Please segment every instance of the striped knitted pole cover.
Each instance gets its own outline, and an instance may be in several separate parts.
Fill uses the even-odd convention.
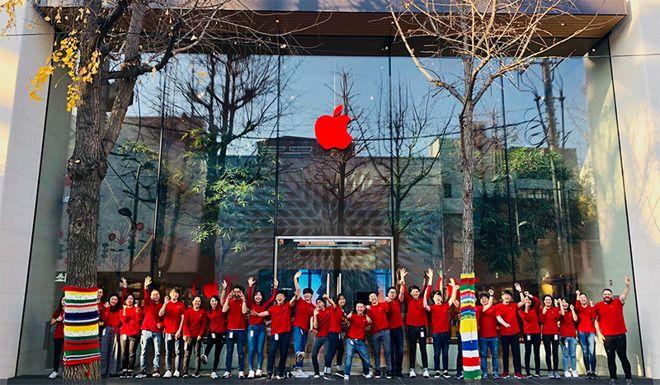
[[[99,317],[97,301],[97,288],[81,288],[70,286],[64,286],[64,362],[65,366],[71,366],[100,361],[99,340]]]
[[[460,331],[462,343],[464,376],[466,380],[475,380],[481,378],[480,362],[478,346],[478,338],[476,314],[476,303],[475,276],[474,272],[469,274],[461,274],[460,299],[460,308],[461,314]]]

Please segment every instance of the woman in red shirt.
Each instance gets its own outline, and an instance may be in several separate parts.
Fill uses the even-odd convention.
[[[520,356],[520,347],[518,337],[520,330],[519,322],[517,317],[519,304],[513,301],[513,293],[509,290],[505,290],[502,296],[502,302],[497,305],[495,309],[496,318],[500,326],[500,337],[502,349],[503,372],[502,377],[505,378],[509,377],[509,350],[513,358],[514,376],[519,379],[522,378]]]
[[[58,375],[60,363],[62,359],[64,340],[64,297],[62,296],[59,301],[55,311],[53,312],[50,323],[51,326],[55,326],[53,337],[54,341],[53,350],[53,370],[49,377],[51,379],[55,379]]]
[[[187,378],[189,368],[191,355],[194,349],[196,360],[196,364],[195,371],[192,376],[199,377],[199,373],[201,366],[201,351],[202,339],[205,333],[207,326],[207,314],[201,307],[201,297],[197,296],[192,300],[192,307],[187,309],[184,314],[183,322],[184,350],[183,377]]]
[[[578,316],[578,325],[577,329],[578,335],[578,340],[582,348],[582,354],[587,377],[590,378],[597,378],[596,371],[595,336],[596,332],[595,323],[596,313],[593,304],[589,299],[586,294],[576,290],[576,299],[575,310]]]
[[[559,329],[558,324],[561,316],[555,302],[554,298],[550,295],[545,295],[543,298],[543,307],[541,311],[540,318],[542,326],[542,340],[545,352],[545,358],[547,367],[549,372],[548,377],[553,378],[560,378],[558,371],[559,349]]]
[[[271,337],[267,365],[268,379],[272,378],[279,379],[286,378],[285,369],[286,362],[291,336],[292,325],[291,320],[293,307],[300,294],[298,290],[293,297],[287,302],[284,292],[278,292],[276,296],[275,303],[268,308],[268,310],[254,314],[261,317],[271,316]],[[279,351],[279,361],[277,370],[274,369],[275,356]]]
[[[215,348],[213,364],[210,377],[213,379],[218,379],[217,371],[219,363],[221,351],[225,343],[225,334],[226,330],[225,317],[221,305],[224,301],[225,294],[226,292],[227,282],[223,280],[220,297],[213,295],[209,301],[209,306],[207,312],[207,317],[209,321],[209,331],[207,339],[205,351],[202,357],[202,362],[207,363],[207,357],[210,353],[212,348]]]
[[[248,364],[248,374],[247,378],[261,377],[262,371],[263,354],[266,331],[263,318],[250,314],[248,318],[248,327],[247,346],[248,354],[247,358]],[[253,277],[248,277],[248,291],[246,299],[247,303],[248,311],[258,313],[267,309],[274,301],[277,293],[278,283],[277,279],[273,279],[273,287],[271,297],[264,302],[264,293],[259,290],[254,290],[254,286],[256,282]]]
[[[226,313],[227,324],[226,353],[226,370],[222,376],[226,379],[231,377],[234,348],[236,348],[238,359],[238,378],[241,379],[245,377],[244,370],[244,346],[246,342],[246,315],[248,311],[246,299],[244,293],[243,287],[239,285],[235,285],[223,304],[223,312]]]
[[[443,302],[442,290],[435,290],[431,295],[433,303],[429,305],[426,292],[423,299],[425,309],[431,314],[431,328],[434,352],[434,357],[435,378],[441,377],[440,366],[440,357],[442,357],[443,374],[444,378],[449,378],[448,366],[450,335],[450,306],[459,307],[458,301],[455,300],[458,292],[457,287],[454,285],[449,301]],[[427,290],[432,286],[433,270],[429,269],[427,272],[429,279]]]
[[[118,360],[119,354],[119,337],[121,321],[121,315],[123,307],[118,294],[112,294],[104,305],[104,309],[102,317],[104,324],[103,332],[102,332],[100,348],[101,361],[100,365],[101,369],[101,376],[104,378],[117,373]]]
[[[560,306],[560,335],[562,347],[562,362],[565,373],[565,377],[578,377],[576,359],[576,349],[577,341],[576,336],[577,332],[576,328],[576,324],[578,317],[573,305],[569,305],[565,299],[562,299]]]
[[[406,316],[405,321],[407,328],[408,335],[409,363],[410,371],[409,375],[411,378],[417,375],[415,371],[417,346],[419,346],[421,355],[423,370],[423,375],[426,379],[430,377],[428,370],[428,360],[426,346],[428,315],[424,307],[420,289],[418,286],[412,286],[407,290],[405,278],[408,274],[407,269],[401,268],[399,271],[400,282],[399,280],[400,288],[399,295],[402,302],[406,303]],[[430,288],[424,291],[425,295],[430,295]]]
[[[521,307],[518,312],[523,322],[523,329],[525,344],[525,368],[527,377],[540,377],[540,372],[541,368],[540,359],[541,329],[539,319],[539,311],[540,301],[535,297],[526,291],[523,293],[521,285],[516,282],[515,287],[519,295],[521,300],[519,304]],[[530,362],[532,352],[534,353],[535,369],[535,373],[531,374]]]
[[[346,297],[342,294],[337,294],[337,301],[334,300],[325,293],[324,298],[328,301],[330,314],[328,339],[329,343],[329,347],[325,357],[325,367],[331,367],[335,354],[337,358],[336,363],[337,361],[336,375],[343,377],[343,366],[344,346],[342,343],[342,334],[345,317],[344,308],[346,304]],[[326,377],[330,376],[326,373]]]
[[[132,294],[124,295],[125,299],[120,316],[121,325],[120,330],[120,349],[122,356],[122,373],[121,378],[133,378],[133,369],[135,365],[137,346],[139,342],[141,318],[142,314],[139,308],[135,306],[135,300]],[[122,277],[124,283],[125,281]]]

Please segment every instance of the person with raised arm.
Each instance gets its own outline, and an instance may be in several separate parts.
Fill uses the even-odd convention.
[[[115,375],[117,371],[120,346],[119,336],[121,323],[121,314],[123,307],[119,295],[113,293],[108,297],[108,301],[104,303],[105,310],[102,315],[104,326],[100,342],[100,350],[101,360],[100,365],[102,378],[106,378]]]
[[[373,351],[375,367],[374,377],[378,379],[382,377],[380,354],[382,349],[384,355],[386,367],[385,368],[385,378],[392,378],[392,364],[390,350],[390,339],[388,315],[391,308],[387,302],[379,302],[378,294],[375,292],[371,292],[368,297],[369,303],[366,307],[366,314],[372,319],[371,328],[371,342]]]
[[[525,349],[525,369],[527,377],[540,377],[541,366],[540,357],[541,334],[540,317],[540,301],[527,291],[523,292],[522,287],[518,282],[513,285],[518,294],[520,299],[518,312],[520,317],[523,322],[523,329]],[[534,356],[535,370],[534,374],[531,371],[531,366],[530,364],[532,352]]]
[[[540,319],[542,326],[542,340],[545,352],[545,358],[548,371],[548,377],[558,379],[560,376],[558,371],[559,351],[559,326],[560,314],[554,298],[550,295],[545,295],[543,298],[543,307],[541,310]]]
[[[632,281],[627,275],[624,281],[625,286],[621,295],[614,298],[612,289],[606,287],[602,292],[603,300],[595,305],[596,319],[596,328],[600,339],[603,343],[605,348],[610,378],[610,384],[614,384],[617,378],[617,374],[616,357],[618,356],[623,369],[627,385],[632,384],[632,377],[631,366],[626,353],[627,346],[626,335],[627,330],[623,311],[623,307],[631,290]]]
[[[441,290],[436,290],[432,292],[431,297],[433,303],[429,304],[427,293],[424,293],[423,299],[424,307],[431,315],[431,330],[433,342],[434,354],[434,362],[435,378],[442,376],[445,378],[450,378],[448,367],[450,335],[451,326],[450,321],[451,306],[458,307],[459,305],[456,299],[458,292],[457,285],[453,284],[451,296],[448,301],[443,301],[443,294]],[[429,268],[427,271],[428,283],[426,290],[430,290],[433,282],[433,269]],[[442,359],[442,373],[440,370],[440,359]]]
[[[180,294],[179,289],[173,287],[168,294],[170,295],[165,297],[164,302],[159,312],[159,316],[163,317],[165,330],[165,361],[166,371],[163,376],[165,378],[175,377],[176,378],[180,377],[180,372],[183,346],[182,331],[184,314],[186,310],[185,304],[179,300]]]
[[[595,347],[596,333],[595,322],[596,314],[593,302],[589,300],[586,294],[576,289],[576,299],[575,310],[578,316],[578,324],[577,328],[578,336],[578,340],[581,346],[582,354],[587,378],[593,379],[597,378],[596,371],[596,356]]]
[[[505,290],[501,296],[502,301],[496,306],[495,310],[496,318],[500,326],[500,336],[502,348],[502,353],[503,369],[502,378],[509,378],[509,353],[511,353],[513,360],[514,374],[515,378],[519,379],[523,378],[521,371],[520,350],[520,346],[518,336],[520,332],[520,328],[518,318],[518,303],[513,301],[513,293],[509,290]]]
[[[262,373],[263,354],[265,341],[266,331],[263,318],[251,315],[248,315],[248,334],[247,338],[248,352],[248,374],[247,378],[261,377]],[[249,314],[252,311],[258,313],[267,309],[274,301],[277,293],[278,283],[277,279],[273,279],[273,287],[271,296],[266,301],[263,292],[254,288],[256,281],[253,277],[249,277],[248,282],[247,305]]]
[[[325,354],[327,357],[329,350],[329,342],[328,337],[330,326],[330,311],[327,307],[325,298],[318,298],[316,301],[316,306],[311,321],[311,329],[315,334],[315,338],[312,349],[311,355],[315,378],[321,378],[318,356],[322,347],[324,348]],[[331,365],[324,366],[324,377],[331,372]]]
[[[407,269],[401,268],[399,271],[400,282],[399,280],[400,290],[399,295],[402,302],[406,303],[406,314],[405,321],[407,328],[409,356],[409,366],[410,368],[409,377],[413,378],[417,375],[415,370],[416,364],[416,357],[417,345],[420,349],[423,370],[423,377],[428,378],[430,377],[428,370],[428,359],[426,346],[428,315],[425,309],[420,288],[415,285],[406,288],[406,278],[408,274]],[[430,286],[426,291],[424,295],[430,295]]]
[[[226,315],[227,322],[226,343],[226,370],[223,375],[223,378],[227,379],[231,377],[233,356],[234,348],[236,348],[238,357],[238,378],[241,379],[245,378],[244,368],[245,362],[244,348],[246,341],[246,315],[248,312],[247,304],[244,292],[243,287],[239,285],[234,285],[231,292],[224,301],[222,310]]]
[[[565,377],[578,377],[576,357],[576,347],[577,343],[576,334],[577,336],[576,324],[578,317],[573,304],[569,304],[565,299],[561,299],[559,308],[561,317],[560,320],[560,328],[559,330],[562,349],[562,364],[564,369]]]
[[[344,377],[343,366],[344,346],[342,342],[342,334],[344,326],[345,314],[343,310],[346,304],[346,297],[342,294],[338,294],[336,301],[326,294],[323,297],[328,301],[330,314],[328,339],[329,343],[329,348],[325,358],[325,367],[329,369],[332,365],[332,361],[336,355],[337,361],[336,376]],[[324,375],[325,379],[331,377],[329,372]]]
[[[393,286],[387,289],[387,295],[385,299],[389,306],[388,319],[388,325],[390,337],[390,351],[393,375],[397,377],[402,377],[403,349],[404,340],[403,319],[401,308],[402,302],[399,297],[396,286]]]
[[[499,353],[498,324],[495,313],[494,298],[495,291],[489,288],[488,293],[482,293],[480,296],[480,305],[476,309],[476,315],[478,327],[479,345],[482,376],[485,379],[489,377],[488,370],[488,361],[487,363],[488,354],[490,351],[492,366],[492,378],[499,379],[499,363],[498,359]]]
[[[120,346],[122,371],[121,378],[132,378],[135,365],[137,346],[139,339],[142,314],[139,307],[135,306],[135,299],[133,295],[127,293],[128,285],[126,279],[122,276],[120,286],[122,289],[124,301],[120,317],[121,324],[120,329]]]
[[[210,375],[211,379],[218,379],[217,371],[220,359],[221,352],[226,340],[226,324],[225,315],[221,308],[224,302],[227,286],[227,282],[223,279],[221,286],[220,297],[213,295],[209,301],[207,312],[207,317],[209,321],[209,332],[207,338],[206,347],[204,353],[201,358],[204,363],[207,363],[211,349],[215,349],[214,354],[213,364]]]
[[[370,358],[365,341],[366,339],[366,328],[373,322],[365,312],[366,308],[364,303],[358,301],[355,306],[355,311],[348,314],[346,318],[349,325],[346,333],[344,371],[344,380],[347,381],[350,379],[351,368],[353,356],[357,353],[362,363],[362,373],[363,377],[369,379],[373,377],[370,371]]]
[[[308,287],[302,290],[302,297],[298,298],[295,303],[292,333],[293,343],[295,355],[295,362],[293,370],[293,374],[298,377],[305,377],[303,370],[303,366],[306,348],[308,340],[310,321],[316,305],[312,303],[313,290]],[[301,292],[299,280],[302,275],[302,271],[297,271],[293,279],[295,292]]]
[[[162,317],[159,316],[159,311],[161,307],[160,300],[160,293],[156,288],[149,289],[153,281],[150,276],[146,276],[143,285],[143,317],[141,325],[140,350],[140,373],[135,377],[142,378],[147,377],[147,355],[149,345],[152,345],[154,353],[153,362],[152,377],[160,377],[159,367],[160,363],[160,348],[162,340]]]

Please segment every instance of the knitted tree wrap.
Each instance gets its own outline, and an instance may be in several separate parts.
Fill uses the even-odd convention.
[[[64,362],[65,366],[71,366],[100,361],[99,340],[99,315],[97,301],[97,288],[82,288],[70,286],[64,286]]]
[[[476,304],[475,273],[461,274],[460,297],[460,310],[461,314],[460,331],[462,343],[464,376],[466,380],[475,380],[481,378],[480,362],[478,344],[478,335],[476,315]]]

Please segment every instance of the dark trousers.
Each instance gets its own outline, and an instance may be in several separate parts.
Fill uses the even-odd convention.
[[[121,335],[120,340],[120,349],[122,356],[121,364],[123,371],[133,371],[135,365],[137,346],[139,342],[138,340],[138,336],[133,336]]]
[[[428,369],[428,359],[426,349],[426,327],[408,326],[407,330],[408,332],[409,360],[409,366],[412,371],[416,366],[416,356],[417,346],[419,344],[421,356],[423,369]]]
[[[53,370],[55,371],[59,371],[60,364],[62,359],[64,340],[63,338],[55,338],[54,340],[53,351]]]
[[[506,374],[509,372],[509,353],[511,350],[513,361],[514,373],[521,373],[520,350],[520,345],[518,339],[518,335],[517,335],[501,336],[502,354],[503,366],[503,370]]]
[[[232,364],[234,348],[235,344],[238,357],[238,370],[243,372],[245,365],[245,354],[244,349],[246,342],[246,330],[228,330],[226,340],[226,371],[231,372],[232,370]]]
[[[462,349],[462,341],[460,333],[461,332],[457,333],[457,350],[456,363],[456,367],[457,375],[459,375],[463,373]]]
[[[540,375],[540,355],[541,333],[538,334],[529,334],[525,335],[525,369],[528,376],[531,374],[531,370],[530,365],[532,351],[534,355],[535,369],[535,373]]]
[[[285,376],[285,369],[291,336],[290,333],[282,333],[276,336],[274,335],[271,336],[267,362],[267,372],[270,374],[278,374],[283,377]],[[279,362],[277,370],[274,372],[275,355],[279,352]]]
[[[225,344],[225,333],[209,333],[207,338],[205,350],[204,354],[207,356],[209,355],[212,348],[215,348],[214,355],[212,371],[214,372],[217,371],[219,363],[222,348]]]
[[[558,370],[559,356],[559,339],[558,335],[543,334],[542,337],[545,353],[545,358],[548,371],[553,371],[553,372]]]
[[[626,353],[627,342],[625,333],[620,335],[610,336],[605,336],[604,345],[606,351],[608,367],[610,376],[610,379],[616,379],[617,377],[616,357],[618,356],[624,371],[625,379],[632,379],[631,370],[631,366]]]
[[[327,335],[322,337],[316,336],[312,349],[311,354],[312,361],[313,367],[315,374],[320,374],[320,371],[318,357],[321,347],[325,347],[325,353],[326,359],[323,361],[328,362],[327,358],[329,355],[329,339]],[[326,367],[331,367],[331,358],[330,360],[330,365],[326,365]]]
[[[403,354],[404,340],[403,333],[403,329],[401,326],[400,328],[390,329],[390,351],[393,371],[395,375],[401,375],[402,371]]]
[[[434,354],[433,358],[434,360],[434,369],[439,372],[440,369],[440,359],[442,359],[442,370],[448,371],[448,361],[449,349],[450,335],[449,331],[444,333],[434,333],[432,336],[433,340]]]
[[[185,342],[184,348],[185,352],[184,354],[183,373],[187,374],[189,369],[190,361],[191,356],[194,349],[195,357],[195,374],[199,374],[201,366],[201,352],[202,340],[194,337],[187,342]]]

